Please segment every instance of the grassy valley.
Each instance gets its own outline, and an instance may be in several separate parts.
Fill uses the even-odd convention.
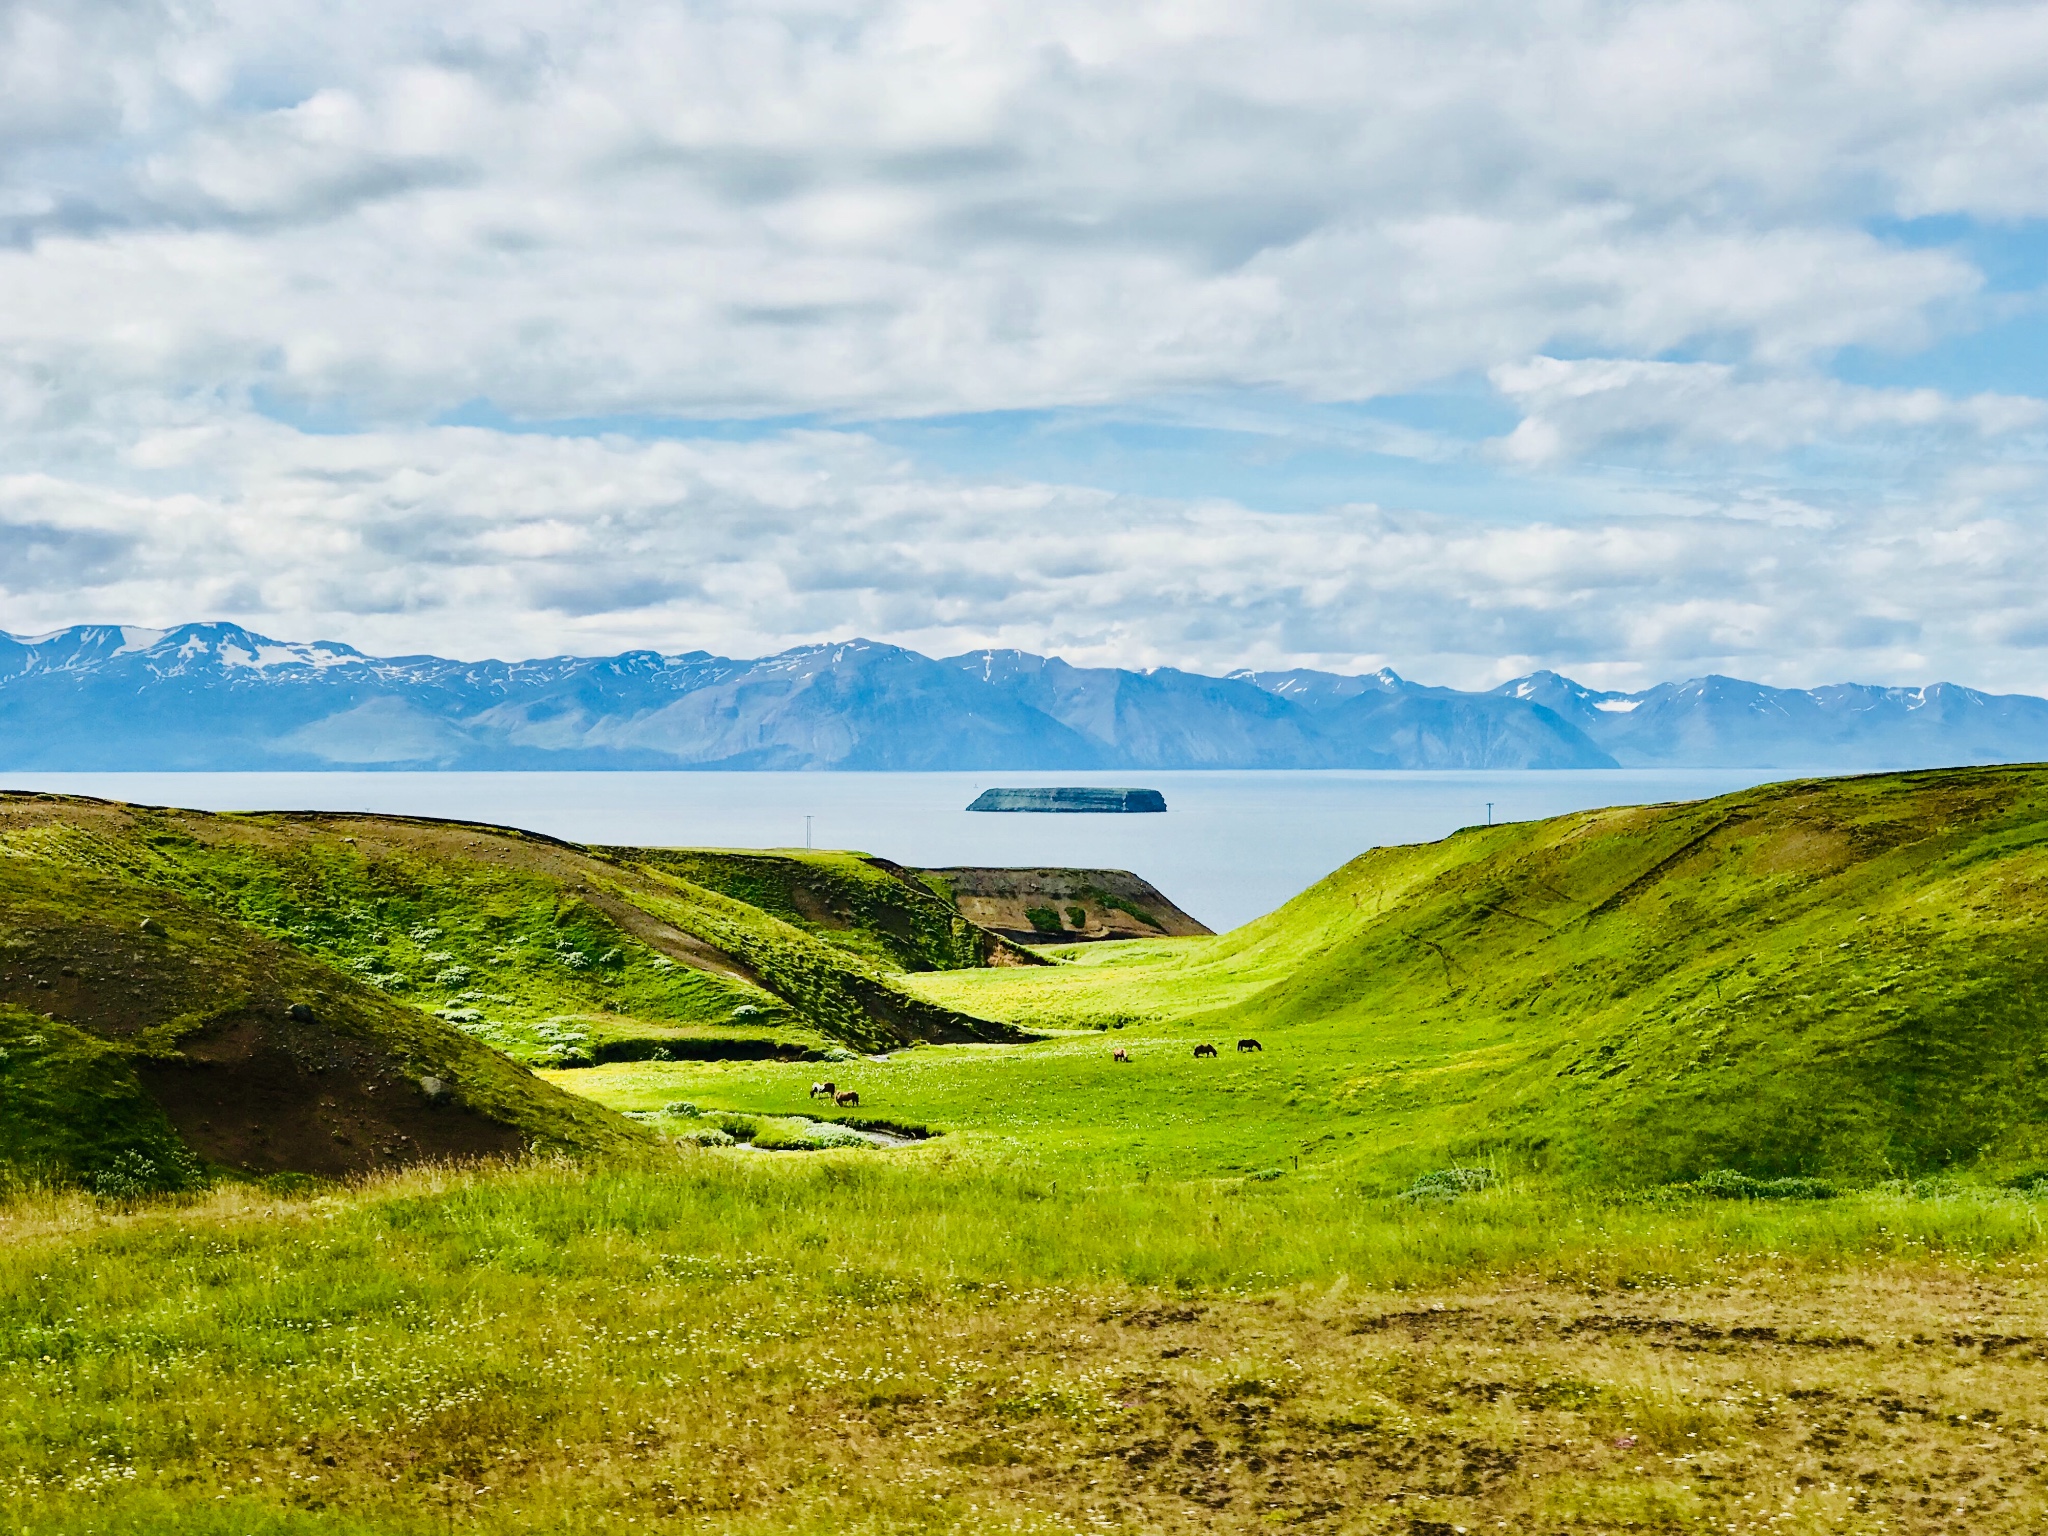
[[[0,1517],[19,1532],[836,1531],[2028,1531],[2043,1525],[2047,1080],[2048,769],[1979,769],[1773,786],[1708,802],[1587,813],[1366,853],[1276,913],[1229,934],[1023,947],[973,922],[945,880],[862,854],[577,847],[504,829],[375,817],[202,815],[27,796],[0,801],[0,1351]],[[887,1148],[858,1141],[847,1124],[935,1132]],[[814,1098],[821,1077],[860,1094],[853,1107]]]
[[[1990,769],[1773,786],[1698,804],[1616,810],[1464,832],[1440,843],[1372,851],[1271,915],[1224,936],[1054,948],[1057,967],[933,972],[904,982],[935,1001],[1052,1035],[1025,1050],[942,1049],[865,1066],[861,1081],[894,1111],[1000,1141],[1009,1156],[1085,1162],[1109,1152],[1172,1176],[1238,1175],[1306,1165],[1390,1194],[1432,1168],[1467,1162],[1599,1187],[1657,1187],[1728,1170],[1756,1179],[1817,1178],[1852,1187],[1961,1169],[1998,1182],[2048,1176],[2048,775],[2034,769]],[[606,1101],[646,1107],[682,1092],[763,1111],[793,1104],[809,1081],[800,1070],[733,1065],[604,1071],[584,1085]],[[1114,1045],[1135,1058],[1121,1073],[1108,1060]],[[1221,1048],[1216,1061],[1191,1055],[1202,1041]]]

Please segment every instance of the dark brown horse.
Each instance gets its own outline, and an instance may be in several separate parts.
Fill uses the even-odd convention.
[[[1251,1052],[1255,1051],[1262,1052],[1263,1046],[1255,1039],[1246,1038],[1238,1040],[1236,1048],[1239,1053]]]
[[[1198,1058],[1218,1056],[1218,1050],[1215,1045],[1207,1043],[1196,1044],[1193,1050],[1194,1057]]]

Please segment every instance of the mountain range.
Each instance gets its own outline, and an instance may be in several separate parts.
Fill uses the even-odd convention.
[[[2048,759],[2048,699],[1989,694],[1946,683],[1911,689],[1847,684],[1797,691],[1713,676],[1627,693],[1598,691],[1546,671],[1480,693],[1419,685],[1390,672],[1240,671],[1221,678],[1172,669],[1089,668],[1010,649],[939,658],[867,640],[806,646],[756,660],[644,651],[511,662],[368,656],[339,642],[282,642],[221,622],[162,630],[84,625],[33,638],[0,634],[0,769],[19,771],[365,769],[1009,770],[1271,768],[1533,769],[1704,766],[1840,771]]]

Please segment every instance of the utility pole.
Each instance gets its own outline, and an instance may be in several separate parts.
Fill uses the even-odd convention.
[[[806,851],[812,851],[812,822],[814,817],[810,814],[806,814],[804,819],[806,823]]]
[[[1493,823],[1493,802],[1487,802],[1487,825],[1490,827]]]

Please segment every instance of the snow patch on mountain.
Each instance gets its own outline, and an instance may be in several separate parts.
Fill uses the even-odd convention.
[[[32,637],[0,634],[0,766],[17,770],[327,768],[331,767],[861,769],[1756,767],[1827,771],[2048,759],[2048,700],[1995,696],[1944,683],[1904,689],[1848,684],[1792,691],[1725,677],[1694,678],[1627,694],[1592,689],[1553,672],[1536,672],[1480,694],[1416,684],[1387,669],[1354,675],[1302,668],[1211,676],[1174,669],[1085,667],[1019,650],[992,649],[940,660],[864,638],[808,646],[749,661],[694,652],[467,662],[430,656],[371,657],[336,641],[278,641],[226,623],[171,627],[81,626]]]

